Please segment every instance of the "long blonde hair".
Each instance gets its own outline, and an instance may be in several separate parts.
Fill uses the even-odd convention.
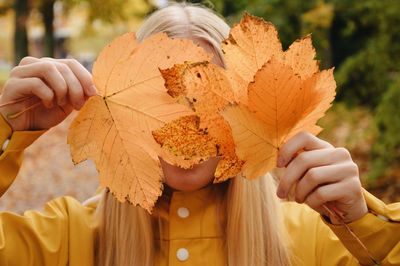
[[[239,266],[248,265],[257,266],[272,265],[277,266],[290,264],[289,253],[286,243],[287,238],[281,213],[279,202],[275,194],[276,185],[271,175],[267,175],[251,181],[238,176],[228,181],[227,191],[223,194],[225,198],[219,209],[226,215],[225,236],[226,261],[229,266]],[[112,266],[144,265],[148,266],[153,265],[154,252],[153,233],[151,216],[141,208],[127,203],[120,203],[106,190],[98,207],[98,212],[100,221],[97,232],[96,245],[96,265]],[[140,41],[157,32],[166,32],[170,37],[195,39],[204,41],[209,45],[217,58],[223,64],[220,44],[229,34],[229,26],[218,15],[206,8],[190,4],[173,4],[154,13],[147,19],[137,33],[137,37]]]

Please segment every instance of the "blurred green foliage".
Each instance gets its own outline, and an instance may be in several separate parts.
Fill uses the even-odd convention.
[[[400,114],[399,116],[400,91],[399,87],[400,81],[400,76],[398,75],[396,80],[393,81],[388,89],[384,94],[382,99],[377,108],[375,118],[375,122],[380,134],[374,146],[372,155],[374,159],[371,172],[370,174],[372,178],[377,178],[384,172],[388,164],[389,164],[400,158]]]
[[[206,1],[197,1],[213,7],[225,17],[229,23],[235,23],[239,21],[244,11],[262,17],[266,20],[271,21],[277,28],[283,45],[286,49],[293,41],[312,32],[314,45],[317,50],[317,57],[321,62],[321,68],[335,67],[335,77],[338,85],[336,101],[346,104],[348,108],[367,108],[372,115],[377,129],[376,137],[372,144],[371,168],[368,175],[373,179],[384,174],[388,164],[400,163],[400,31],[398,27],[400,23],[400,0],[366,0],[362,1],[348,0],[312,0],[304,1],[282,0],[208,0]]]
[[[334,57],[333,63],[339,68],[336,75],[339,87],[339,100],[345,101],[351,104],[361,104],[369,106],[374,110],[381,102],[383,95],[387,92],[389,87],[395,82],[400,70],[400,32],[395,25],[400,25],[400,2],[395,0],[377,1],[379,0],[369,0],[365,1],[356,1],[352,4],[348,1],[338,1],[336,14],[337,13],[333,31],[333,46],[332,53]]]

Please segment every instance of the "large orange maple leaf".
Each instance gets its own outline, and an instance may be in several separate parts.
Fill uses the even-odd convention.
[[[192,41],[180,39],[170,39],[163,32],[152,36],[140,43],[136,39],[134,33],[128,33],[116,39],[101,52],[93,68],[93,76],[94,82],[99,92],[99,96],[91,97],[85,105],[71,126],[68,137],[74,163],[78,163],[87,159],[93,159],[99,172],[101,186],[109,189],[121,203],[127,200],[133,204],[142,206],[150,212],[162,190],[162,173],[159,163],[158,157],[160,153],[159,146],[153,138],[152,131],[179,117],[192,114],[190,109],[177,103],[175,99],[167,93],[159,69],[167,68],[186,61],[198,61],[209,60],[209,55],[201,48],[195,45]]]

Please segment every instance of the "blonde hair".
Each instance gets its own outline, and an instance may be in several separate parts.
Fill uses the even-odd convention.
[[[258,266],[271,265],[278,266],[289,265],[289,253],[286,245],[287,239],[278,199],[275,195],[276,186],[271,175],[267,175],[255,180],[248,180],[240,176],[228,180],[228,189],[223,195],[224,199],[220,205],[221,215],[226,215],[228,222],[221,228],[225,228],[225,249],[228,266],[240,266],[247,265]],[[116,265],[120,266],[137,265],[149,266],[154,264],[154,253],[153,232],[150,215],[140,207],[118,202],[110,193],[106,191],[98,208],[100,219],[97,233],[96,248],[96,265]],[[137,39],[142,40],[158,32],[165,32],[171,37],[197,39],[209,44],[217,59],[223,64],[220,43],[228,36],[230,28],[220,17],[210,10],[197,5],[187,4],[173,4],[156,12],[147,19],[137,34]]]

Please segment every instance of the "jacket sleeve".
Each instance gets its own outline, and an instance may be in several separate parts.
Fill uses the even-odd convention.
[[[22,155],[25,148],[26,148],[45,132],[45,130],[37,131],[17,131],[13,132],[8,124],[0,114],[0,197],[5,193],[12,183],[17,175],[22,161]],[[3,152],[2,147],[6,147]]]
[[[292,251],[292,265],[300,266],[313,265],[336,266],[376,265],[353,236],[342,225],[333,225],[328,222],[319,214],[304,204],[298,204],[295,202],[284,202],[284,209],[285,220],[289,235],[289,246]],[[400,203],[386,205],[366,191],[363,192],[365,196],[369,210],[367,214],[358,220],[351,223],[347,224],[367,248],[369,252],[379,265],[389,266],[390,265],[400,265]]]
[[[43,211],[28,211],[21,215],[9,212],[0,212],[0,266],[20,266],[49,265],[53,266],[62,265],[93,265],[94,232],[96,224],[94,218],[96,203],[85,206],[71,197],[61,197],[46,204]],[[18,131],[14,132],[0,114],[0,198],[11,185],[18,173],[22,160],[22,152],[33,142],[46,131]],[[3,152],[2,146],[7,146]],[[7,141],[9,145],[2,145]]]
[[[400,203],[396,203],[387,205],[366,191],[364,191],[364,196],[366,200],[369,211],[365,216],[358,220],[348,224],[348,225],[366,247],[374,259],[381,265],[400,265]],[[323,221],[340,240],[349,252],[358,260],[361,265],[375,265],[368,254],[351,234],[347,231],[345,227],[331,224],[322,219]],[[329,249],[329,241],[318,243],[322,248]]]
[[[95,218],[95,205],[85,207],[75,199],[70,197],[61,197],[47,203],[43,211],[27,211],[23,215],[7,212],[0,212],[0,265],[5,266],[34,266],[39,265],[43,266],[86,265],[88,266],[93,265],[96,221]]]

